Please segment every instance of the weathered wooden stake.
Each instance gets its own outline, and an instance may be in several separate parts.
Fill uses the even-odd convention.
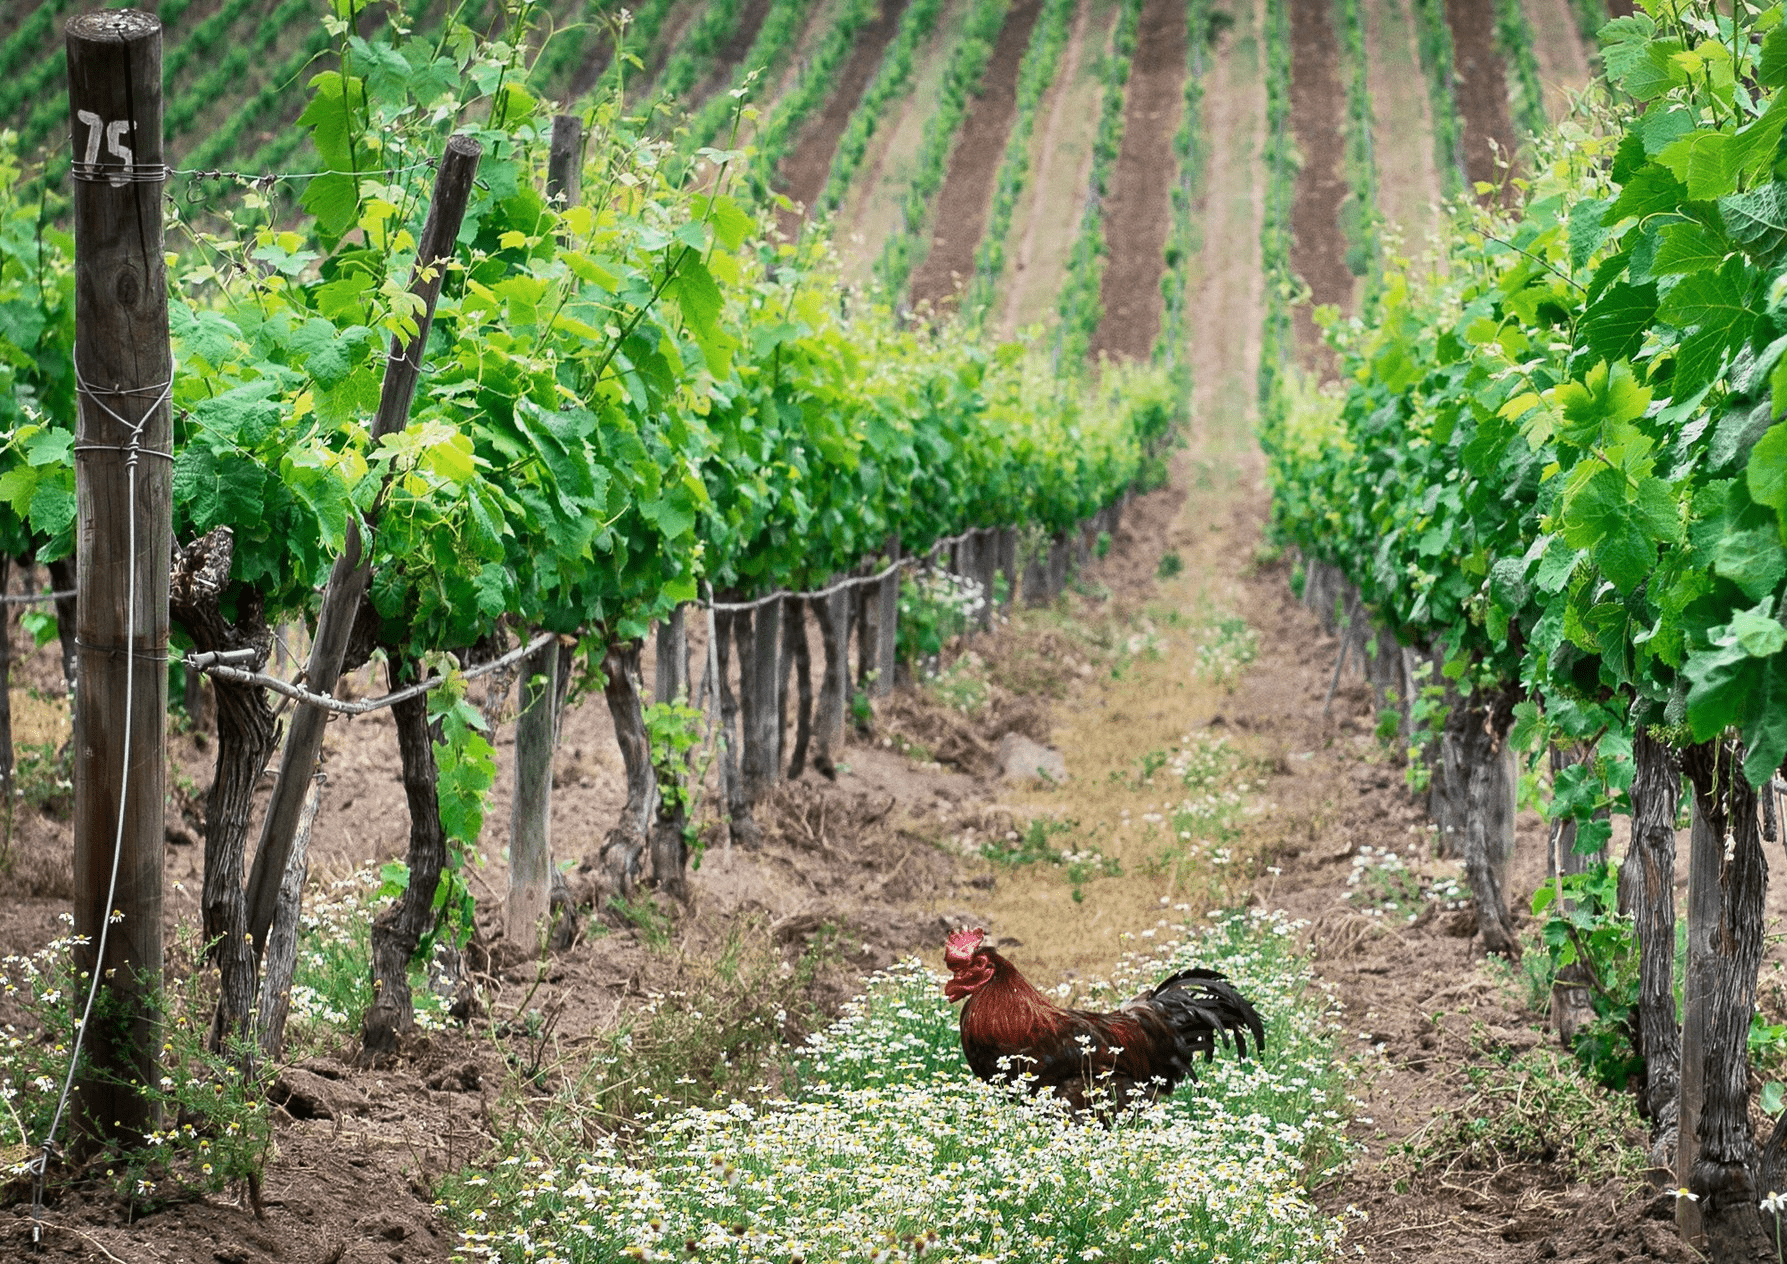
[[[1630,849],[1620,882],[1625,889],[1627,874],[1634,874],[1632,907],[1622,910],[1633,916],[1640,947],[1639,1031],[1645,1074],[1642,1106],[1651,1123],[1651,1162],[1653,1169],[1672,1169],[1679,1108],[1680,1042],[1673,988],[1675,941],[1675,830],[1681,791],[1680,775],[1664,745],[1642,726],[1634,739],[1634,775],[1630,792],[1633,811]]]
[[[409,289],[424,302],[415,337],[406,342],[393,338],[372,433],[373,443],[404,430],[420,373],[420,366],[447,261],[451,260],[481,153],[478,142],[458,134],[446,142]],[[299,704],[295,710],[259,842],[248,886],[249,929],[258,951],[263,947],[309,784],[316,767],[328,714],[323,708]],[[348,638],[371,576],[358,523],[350,516],[343,552],[335,561],[322,602],[306,674],[306,685],[319,693],[332,693],[340,674]]]
[[[531,952],[539,948],[550,906],[551,874],[551,780],[559,645],[550,642],[523,659],[520,698],[522,708],[516,722],[515,789],[511,815],[509,884],[505,909],[505,939]]]
[[[871,598],[874,614],[875,653],[874,662],[875,677],[872,690],[873,696],[887,696],[894,690],[897,656],[897,624],[901,570],[895,569],[879,583],[875,597]],[[898,536],[889,538],[885,551],[890,564],[901,557],[901,544]]]
[[[824,663],[815,721],[815,751],[813,762],[815,769],[828,779],[835,780],[837,759],[843,748],[845,714],[849,691],[848,644],[852,592],[846,588],[812,603],[821,634]]]
[[[155,1083],[157,1041],[154,1007],[163,965],[162,921],[169,574],[171,542],[171,360],[162,212],[163,168],[161,23],[138,9],[78,14],[66,26],[76,281],[75,369],[80,386],[75,455],[78,649],[74,743],[74,932],[89,942],[76,953],[80,969],[98,971],[106,990],[86,1037],[86,1060],[78,1081],[80,1125],[90,1138],[137,1136],[155,1124],[155,1105],[130,1085]]]
[[[659,703],[690,701],[690,676],[687,622],[688,605],[678,605],[658,627],[656,645],[654,700]]]
[[[275,918],[271,926],[264,955],[258,1012],[260,1046],[266,1057],[278,1059],[284,1049],[284,1027],[289,1015],[291,986],[295,970],[300,924],[299,919],[303,889],[308,873],[308,848],[314,819],[319,806],[324,774],[316,774],[304,799],[297,832],[281,884]]]
[[[547,197],[556,204],[568,207],[578,205],[580,198],[583,126],[579,116],[566,114],[554,115],[548,162]]]
[[[1018,583],[1017,562],[1018,533],[1015,528],[1006,527],[999,530],[996,537],[994,567],[1005,576],[1005,590],[1002,604],[1009,609],[1015,597]]]
[[[743,675],[743,735],[741,760],[745,797],[754,806],[781,777],[781,724],[779,702],[782,680],[782,601],[773,599],[756,608],[749,647],[740,641],[741,668],[749,667]]]

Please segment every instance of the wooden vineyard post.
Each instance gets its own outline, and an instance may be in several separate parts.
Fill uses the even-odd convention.
[[[1007,527],[998,530],[996,537],[994,568],[1005,576],[1005,592],[1002,604],[1008,608],[1012,605],[1017,589],[1018,578],[1017,569],[1018,534],[1015,528]]]
[[[74,741],[74,933],[88,939],[75,960],[103,980],[107,996],[95,1006],[77,1086],[82,1128],[89,1138],[137,1136],[153,1126],[157,1110],[135,1087],[157,1079],[155,1003],[163,965],[162,903],[171,511],[172,374],[163,237],[162,49],[160,20],[134,9],[76,15],[66,26],[76,278],[75,367],[79,402],[75,451],[78,651]]]
[[[995,565],[995,536],[990,532],[980,532],[972,536],[969,543],[972,562],[969,574],[981,588],[981,605],[974,618],[974,626],[983,632],[990,629],[992,620],[993,580]]]
[[[1048,546],[1045,540],[1037,540],[1025,560],[1022,583],[1025,605],[1029,607],[1041,607],[1047,605],[1050,599],[1049,584]]]
[[[1639,1020],[1645,1061],[1644,1112],[1650,1119],[1652,1169],[1666,1169],[1676,1134],[1679,1104],[1680,1044],[1673,989],[1675,934],[1674,878],[1675,824],[1678,816],[1681,780],[1665,746],[1645,727],[1638,728],[1634,742],[1634,777],[1631,785],[1632,821],[1630,851],[1620,879],[1624,887],[1628,874],[1634,874],[1632,906],[1625,910],[1633,916],[1641,950]],[[1666,1177],[1655,1180],[1658,1185],[1668,1184]]]
[[[562,685],[569,672],[556,639],[523,658],[514,758],[515,790],[511,807],[509,881],[505,904],[504,936],[508,942],[531,952],[539,947],[547,930],[552,897],[551,828],[552,766]],[[582,126],[576,115],[554,115],[546,188],[548,199],[561,208],[576,205],[580,196]]]
[[[373,443],[405,429],[447,260],[451,260],[481,153],[478,143],[465,135],[449,138],[438,172],[409,290],[424,301],[416,335],[406,342],[393,338],[372,433]],[[258,952],[263,949],[307,791],[321,747],[328,711],[300,703],[294,712],[248,884],[248,924]],[[335,561],[322,602],[306,672],[306,687],[320,693],[332,693],[340,675],[348,638],[371,576],[357,522],[349,518],[343,552]]]
[[[505,939],[532,952],[538,947],[550,906],[551,874],[551,790],[559,645],[551,641],[523,659],[520,692],[521,710],[516,722],[515,787],[511,816],[509,881],[505,911]]]
[[[1674,1168],[1677,1186],[1687,1186],[1698,1150],[1698,1134],[1705,1079],[1704,1050],[1713,948],[1712,937],[1719,920],[1720,895],[1718,877],[1722,856],[1722,844],[1701,805],[1698,794],[1692,796],[1687,912],[1687,957],[1684,975],[1679,1074],[1678,1135]],[[1701,1213],[1695,1200],[1682,1197],[1677,1200],[1677,1225],[1685,1241],[1694,1246],[1702,1241]]]
[[[756,608],[749,648],[740,643],[741,667],[745,666],[744,655],[749,654],[748,671],[743,674],[744,703],[741,768],[746,799],[754,806],[779,778],[781,766],[781,710],[780,706],[783,602],[779,599],[768,600]]]
[[[548,163],[547,196],[553,203],[567,207],[576,205],[580,202],[581,162],[583,133],[581,119],[574,115],[560,114],[554,115]]]
[[[659,626],[656,638],[656,666],[654,686],[654,699],[658,704],[691,700],[687,614],[689,606],[685,604],[677,606]]]
[[[901,571],[895,568],[880,582],[875,600],[875,679],[872,692],[876,696],[887,696],[893,691],[897,664],[897,624]],[[901,558],[901,545],[897,536],[890,539],[886,550],[890,565]]]
[[[277,913],[270,930],[265,951],[258,1011],[261,1050],[270,1058],[278,1059],[284,1051],[283,1035],[290,1008],[290,991],[295,969],[300,932],[299,917],[303,889],[308,872],[308,847],[315,816],[319,806],[324,775],[320,773],[314,776],[304,798],[297,831],[279,891]]]
[[[826,778],[835,780],[837,759],[843,748],[845,716],[849,692],[848,648],[852,591],[841,589],[811,603],[820,630],[824,662],[815,720],[813,766]]]

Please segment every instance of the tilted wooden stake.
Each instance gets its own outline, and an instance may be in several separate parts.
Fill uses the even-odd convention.
[[[394,337],[372,433],[374,442],[405,429],[447,260],[451,261],[482,149],[471,137],[454,136],[446,144],[409,289],[425,303],[415,337],[404,343]],[[302,704],[295,709],[248,885],[249,928],[258,952],[263,946],[275,911],[280,886],[322,742],[327,711]],[[371,575],[357,522],[350,518],[343,552],[335,562],[324,596],[306,673],[306,686],[319,692],[332,693],[338,681],[350,631]]]
[[[74,744],[74,931],[90,945],[76,951],[81,969],[98,971],[105,988],[85,1038],[86,1062],[77,1085],[81,1124],[88,1138],[137,1135],[154,1125],[155,1106],[130,1084],[155,1083],[157,1039],[152,1007],[163,965],[162,900],[171,510],[171,375],[161,201],[163,180],[161,24],[140,10],[115,10],[78,15],[66,24],[76,265],[76,367],[80,401],[75,448],[78,652]],[[104,959],[94,960],[104,930]]]

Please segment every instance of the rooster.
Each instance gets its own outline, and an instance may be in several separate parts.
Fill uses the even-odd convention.
[[[1024,1083],[1033,1093],[1048,1089],[1077,1112],[1092,1109],[1101,1114],[1140,1101],[1154,1101],[1188,1077],[1197,1082],[1193,1064],[1199,1053],[1210,1062],[1218,1042],[1232,1044],[1241,1058],[1264,1050],[1264,1024],[1252,1005],[1218,972],[1200,969],[1180,970],[1111,1013],[1061,1009],[1047,999],[985,940],[986,931],[962,929],[947,937],[945,960],[953,975],[943,990],[948,1001],[966,1000],[960,1015],[961,1042],[970,1069],[983,1081]]]

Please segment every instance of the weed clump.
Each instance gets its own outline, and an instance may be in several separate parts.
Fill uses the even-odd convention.
[[[1437,1112],[1421,1130],[1391,1148],[1385,1167],[1402,1183],[1437,1181],[1460,1171],[1493,1172],[1518,1163],[1553,1164],[1573,1181],[1637,1180],[1649,1162],[1642,1143],[1644,1133],[1631,1096],[1603,1092],[1568,1053],[1542,1046],[1516,1055],[1486,1052],[1486,1059],[1466,1068],[1473,1092],[1464,1104]]]

